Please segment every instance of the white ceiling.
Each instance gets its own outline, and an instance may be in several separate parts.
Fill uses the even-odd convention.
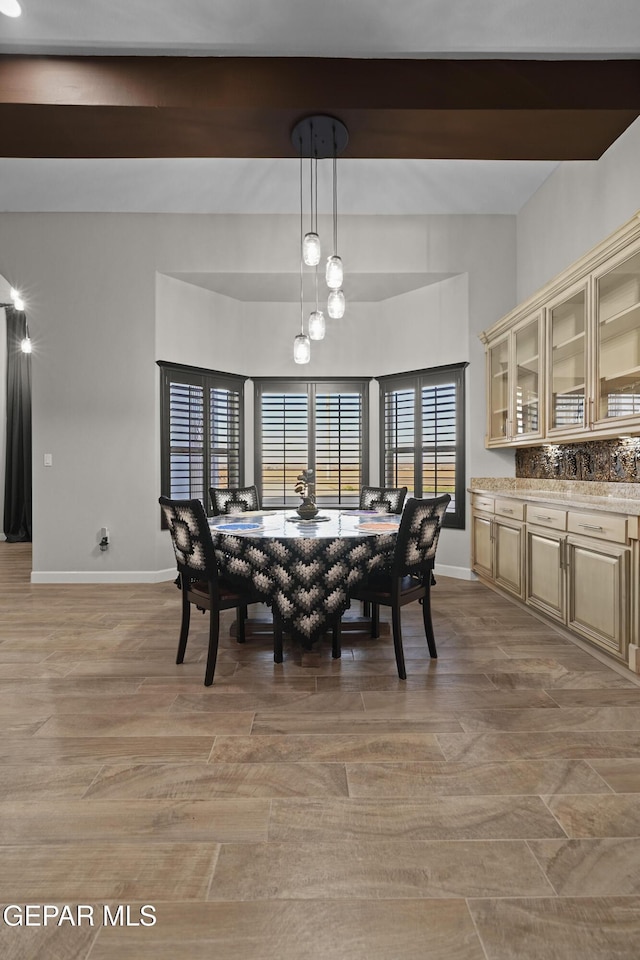
[[[179,0],[22,0],[23,14],[17,19],[0,16],[0,53],[273,56],[406,57],[603,58],[640,56],[640,0],[487,0]],[[164,159],[98,160],[0,159],[0,211],[214,212],[243,213],[295,212],[297,208],[296,173],[290,160]],[[549,161],[344,160],[340,165],[341,212],[348,213],[478,213],[516,214],[556,166]]]
[[[238,56],[315,56],[319,57],[596,59],[640,57],[640,0],[512,0],[179,0],[21,0],[24,14],[15,20],[0,15],[0,53],[59,54]],[[290,213],[298,211],[297,161],[262,159],[0,159],[0,211],[77,211],[223,213]],[[556,167],[553,161],[351,160],[339,162],[340,212],[351,214],[516,214]],[[189,279],[199,284],[247,298],[273,299],[282,295],[256,274],[247,274],[244,287],[229,277]],[[319,212],[327,212],[328,193],[320,182]],[[381,290],[370,288],[362,297],[379,300]],[[425,274],[419,286],[430,282]]]
[[[637,56],[640,48],[640,13],[637,0],[498,0],[53,0],[21,0],[24,15],[16,19],[3,18],[0,34],[0,52],[53,53],[156,54],[373,57],[496,56],[538,58]]]

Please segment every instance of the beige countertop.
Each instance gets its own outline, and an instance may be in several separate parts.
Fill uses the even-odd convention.
[[[624,483],[551,480],[539,480],[520,478],[471,478],[468,492],[496,496],[502,496],[539,502],[553,503],[561,506],[600,510],[617,514],[640,515],[640,484]]]

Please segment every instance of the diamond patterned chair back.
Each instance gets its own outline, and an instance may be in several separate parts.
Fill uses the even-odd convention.
[[[361,488],[359,508],[362,510],[370,510],[379,509],[385,512],[396,514],[402,513],[404,503],[407,492],[407,486],[398,488],[386,487],[371,487],[365,486]]]

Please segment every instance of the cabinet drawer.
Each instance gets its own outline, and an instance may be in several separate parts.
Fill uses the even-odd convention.
[[[615,542],[624,543],[627,539],[627,521],[625,517],[601,513],[596,514],[581,513],[569,510],[568,515],[568,524],[567,528],[570,532]]]
[[[568,511],[530,503],[527,506],[527,523],[562,531],[566,530],[567,512]]]
[[[482,495],[474,494],[473,497],[473,506],[474,510],[479,511],[489,512],[493,513],[494,509],[494,498],[488,497]]]
[[[495,514],[513,519],[524,520],[524,503],[520,501],[501,499],[496,499],[494,505]]]

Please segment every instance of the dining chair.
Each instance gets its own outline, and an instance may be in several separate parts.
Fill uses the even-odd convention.
[[[260,502],[256,485],[242,487],[229,487],[225,488],[211,487],[209,491],[214,515],[235,514],[251,510],[260,510]]]
[[[400,487],[378,487],[362,486],[360,494],[359,510],[376,510],[383,512],[398,514],[402,512],[408,488],[406,486]],[[369,617],[371,613],[370,606],[367,602],[363,602],[362,611],[364,617]]]
[[[451,498],[448,493],[433,499],[421,499],[409,498],[405,505],[397,536],[390,573],[376,573],[354,587],[350,593],[351,597],[371,604],[371,637],[379,637],[379,606],[391,607],[393,639],[399,679],[407,679],[402,641],[400,610],[402,606],[417,600],[423,604],[423,620],[429,652],[432,659],[438,658],[431,614],[430,593],[436,550],[445,513]]]
[[[237,608],[238,642],[243,643],[245,639],[245,622],[248,604],[260,601],[250,589],[245,591],[227,582],[219,573],[211,534],[201,500],[174,500],[161,496],[159,500],[171,537],[177,564],[182,601],[182,617],[176,663],[183,663],[186,649],[190,622],[191,604],[204,611],[210,610],[209,639],[204,684],[209,687],[213,682],[218,648],[221,610]]]
[[[397,488],[391,487],[376,487],[362,486],[360,494],[359,510],[373,510],[377,509],[385,512],[397,514],[401,514],[408,488],[406,486]]]

